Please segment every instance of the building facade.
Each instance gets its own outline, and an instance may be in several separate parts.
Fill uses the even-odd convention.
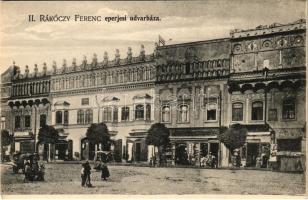
[[[145,142],[147,131],[153,123],[164,123],[170,131],[170,145],[167,150],[170,162],[179,165],[184,164],[199,165],[200,158],[211,153],[217,158],[219,166],[228,166],[230,162],[230,151],[217,139],[222,127],[228,127],[239,122],[248,129],[246,144],[238,150],[243,166],[257,166],[263,158],[270,159],[274,151],[281,156],[295,157],[305,152],[305,140],[306,112],[305,108],[306,100],[306,75],[305,48],[306,28],[305,21],[300,20],[293,23],[282,25],[259,26],[249,30],[232,30],[227,38],[171,45],[157,46],[153,54],[146,55],[142,45],[138,57],[132,57],[132,49],[128,48],[124,60],[117,49],[114,59],[109,59],[108,54],[104,54],[103,61],[99,62],[95,53],[89,63],[85,56],[80,66],[76,64],[76,58],[68,65],[65,59],[61,67],[54,63],[50,72],[44,63],[42,72],[38,72],[37,66],[31,75],[27,69],[23,75],[15,64],[2,74],[1,89],[1,127],[15,133],[15,151],[27,148],[16,145],[19,135],[21,140],[25,140],[25,131],[31,132],[28,140],[33,142],[40,126],[43,122],[53,126],[60,132],[61,142],[54,146],[38,145],[37,149],[45,155],[46,149],[56,159],[93,159],[96,150],[102,150],[102,146],[90,144],[86,136],[87,128],[93,123],[106,122],[114,143],[113,149],[116,161],[125,160],[129,162],[147,161],[154,154]]]
[[[132,49],[129,47],[126,58],[120,60],[120,54],[117,49],[114,60],[109,60],[106,52],[102,62],[98,62],[96,55],[94,55],[90,63],[85,57],[81,65],[77,66],[74,59],[72,65],[67,67],[65,60],[61,68],[57,69],[56,65],[54,64],[51,81],[51,96],[53,100],[51,111],[51,124],[66,136],[71,148],[69,152],[74,159],[93,159],[96,150],[103,150],[101,146],[91,144],[86,137],[87,130],[92,123],[99,123],[104,122],[107,126],[114,142],[115,159],[118,161],[125,159],[128,161],[147,161],[147,148],[136,135],[145,135],[150,126],[154,120],[154,108],[153,104],[154,94],[155,64],[153,55],[146,55],[142,46],[138,57],[132,57]]]

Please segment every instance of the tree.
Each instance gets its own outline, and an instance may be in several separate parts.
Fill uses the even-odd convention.
[[[1,130],[1,141],[2,147],[7,146],[11,144],[13,140],[13,135],[8,132],[10,131],[6,130]]]
[[[58,142],[59,138],[59,134],[57,130],[52,126],[47,125],[45,124],[39,129],[38,138],[39,143],[45,143],[56,144]]]
[[[222,133],[218,135],[218,139],[229,149],[232,154],[234,150],[241,147],[245,144],[248,130],[243,125],[239,124],[233,124],[227,129],[225,129]]]
[[[13,141],[13,135],[8,132],[10,131],[6,130],[1,130],[1,146],[2,154],[1,152],[2,158],[1,158],[3,161],[5,152],[7,150],[7,146],[11,144]]]
[[[156,123],[152,125],[148,131],[148,134],[146,138],[146,143],[149,145],[153,145],[157,147],[166,147],[169,143],[169,130],[164,124],[158,123]]]
[[[102,123],[98,123],[100,124],[91,124],[91,125],[87,130],[86,135],[90,143],[91,142],[93,144],[102,144],[103,146],[103,150],[108,150],[110,147],[111,142],[109,132],[106,124]]]

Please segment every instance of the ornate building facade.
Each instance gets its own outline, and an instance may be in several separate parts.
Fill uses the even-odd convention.
[[[114,141],[113,149],[116,154],[116,160],[139,161],[148,161],[152,153],[145,143],[146,132],[154,122],[164,123],[170,130],[169,159],[175,164],[197,164],[201,157],[211,153],[217,157],[219,166],[227,166],[230,161],[230,151],[216,138],[222,128],[237,123],[245,125],[248,130],[246,144],[239,151],[244,166],[256,166],[258,159],[275,151],[282,155],[286,154],[293,156],[305,152],[305,136],[306,116],[305,103],[306,64],[305,59],[306,26],[304,20],[285,25],[275,24],[268,26],[259,26],[255,29],[231,31],[229,38],[162,46],[157,46],[153,55],[146,55],[142,45],[138,57],[133,57],[132,49],[128,48],[125,58],[122,59],[117,49],[113,60],[105,52],[103,61],[99,62],[96,54],[89,62],[85,56],[81,64],[77,66],[75,58],[70,65],[64,60],[61,68],[54,63],[50,72],[43,64],[43,70],[39,73],[36,67],[31,75],[26,68],[25,74],[21,74],[18,67],[14,65],[1,75],[1,126],[14,132],[16,137],[24,131],[29,129],[29,141],[33,141],[40,125],[44,120],[61,132],[61,144],[50,147],[39,145],[38,149],[45,153],[46,148],[52,148],[55,159],[93,159],[95,151],[102,150],[102,146],[92,145],[86,137],[87,128],[93,123],[106,123]],[[27,149],[20,146],[15,146],[15,150]]]
[[[93,159],[96,150],[104,150],[99,146],[92,145],[88,140],[86,136],[87,128],[93,123],[105,122],[115,142],[114,148],[116,160],[120,161],[123,159],[138,161],[146,161],[147,147],[135,136],[141,134],[145,135],[147,130],[154,120],[154,108],[153,104],[154,94],[155,64],[153,55],[145,55],[144,48],[142,45],[139,56],[133,58],[131,48],[128,49],[126,58],[120,60],[120,54],[117,49],[114,60],[109,60],[106,51],[102,62],[98,62],[95,53],[90,63],[84,58],[81,65],[77,66],[75,58],[69,68],[64,60],[62,67],[58,69],[54,63],[51,81],[51,89],[50,93],[53,100],[51,111],[52,120],[51,124],[63,133],[71,143],[73,157],[81,159]]]

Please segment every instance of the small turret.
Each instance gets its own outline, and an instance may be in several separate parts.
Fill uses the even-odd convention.
[[[132,48],[130,47],[128,47],[127,58],[127,63],[131,63],[132,61]]]

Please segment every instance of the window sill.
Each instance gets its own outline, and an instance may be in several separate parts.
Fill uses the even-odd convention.
[[[177,122],[177,124],[189,124],[191,122]]]
[[[282,117],[281,121],[283,122],[296,121],[296,118],[292,119],[283,119]]]

